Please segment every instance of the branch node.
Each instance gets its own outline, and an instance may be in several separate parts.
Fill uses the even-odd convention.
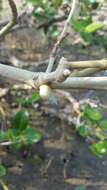
[[[66,69],[63,71],[63,75],[66,77],[68,77],[71,73],[72,72],[68,69]]]

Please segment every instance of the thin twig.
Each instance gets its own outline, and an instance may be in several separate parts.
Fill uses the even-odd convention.
[[[12,0],[8,0],[11,10],[12,14],[12,18],[10,22],[0,30],[0,38],[5,36],[16,23],[17,25],[17,17],[18,15],[16,5],[14,1]]]
[[[77,0],[73,0],[72,7],[70,12],[66,21],[63,29],[60,35],[59,36],[58,40],[57,41],[52,50],[52,52],[50,56],[49,63],[46,71],[47,73],[51,72],[56,58],[59,47],[62,42],[65,38],[67,34],[67,29],[70,21],[74,14],[75,10],[77,6],[76,6],[78,2]]]

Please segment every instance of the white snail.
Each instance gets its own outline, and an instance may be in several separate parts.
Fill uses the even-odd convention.
[[[43,84],[45,85],[41,85],[39,89],[39,93],[42,99],[48,100],[46,99],[48,99],[51,92],[51,88],[47,85]]]

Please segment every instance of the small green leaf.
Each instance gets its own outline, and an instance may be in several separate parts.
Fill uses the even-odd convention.
[[[84,137],[87,137],[89,134],[89,127],[83,123],[84,124],[81,123],[78,129],[79,134]]]
[[[74,30],[78,32],[84,32],[84,30],[86,27],[87,26],[92,22],[92,18],[88,16],[86,17],[81,18],[83,19],[77,20],[72,20],[71,25],[72,27],[73,25]]]
[[[99,140],[105,140],[105,135],[100,132],[98,132],[97,131],[96,136]]]
[[[35,129],[30,127],[28,128],[24,131],[23,132],[21,135],[21,139],[23,143],[24,141],[24,144],[29,144],[38,143],[36,142],[40,141],[41,137],[42,137],[40,132],[39,132]]]
[[[6,169],[1,163],[0,165],[0,177],[7,175],[6,174]]]
[[[100,112],[97,108],[93,108],[89,105],[88,104],[85,108],[84,113],[85,116],[89,119],[93,121],[99,121],[102,117],[101,113]]]
[[[80,32],[81,37],[87,42],[90,43],[94,42],[93,41],[93,37],[92,33]]]
[[[33,95],[32,93],[32,96],[26,99],[21,101],[21,104],[24,106],[29,106],[38,101],[41,99],[40,95],[38,93],[34,93]]]
[[[107,154],[107,141],[101,141],[97,143],[91,145],[90,148],[93,153],[98,156],[102,156],[106,154]]]
[[[13,128],[18,129],[20,131],[24,130],[24,128],[25,130],[28,125],[29,119],[29,114],[27,110],[23,109],[21,111],[17,112],[13,119],[12,124]]]
[[[103,28],[104,26],[104,24],[95,22],[92,23],[87,26],[86,27],[84,30],[85,32],[90,33],[96,32],[98,30]]]

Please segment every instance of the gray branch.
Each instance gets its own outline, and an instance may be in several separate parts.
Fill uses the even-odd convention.
[[[73,89],[71,88],[80,89],[99,89],[103,90],[103,89],[107,90],[107,77],[86,77],[88,73],[89,74],[91,75],[91,74],[107,69],[107,60],[83,61],[73,62],[69,62],[62,58],[56,70],[50,73],[42,72],[33,72],[22,69],[21,69],[14,67],[1,64],[0,65],[0,75],[9,79],[26,83],[34,87],[38,87],[43,84],[48,84],[53,87],[51,88],[62,89]],[[72,69],[74,68],[78,69],[83,68],[83,70],[77,70],[73,72]]]
[[[12,18],[10,22],[6,24],[7,25],[3,27],[0,31],[0,38],[5,36],[16,23],[17,25],[17,17],[18,15],[16,6],[14,1],[12,0],[8,0],[11,10],[12,14]]]

